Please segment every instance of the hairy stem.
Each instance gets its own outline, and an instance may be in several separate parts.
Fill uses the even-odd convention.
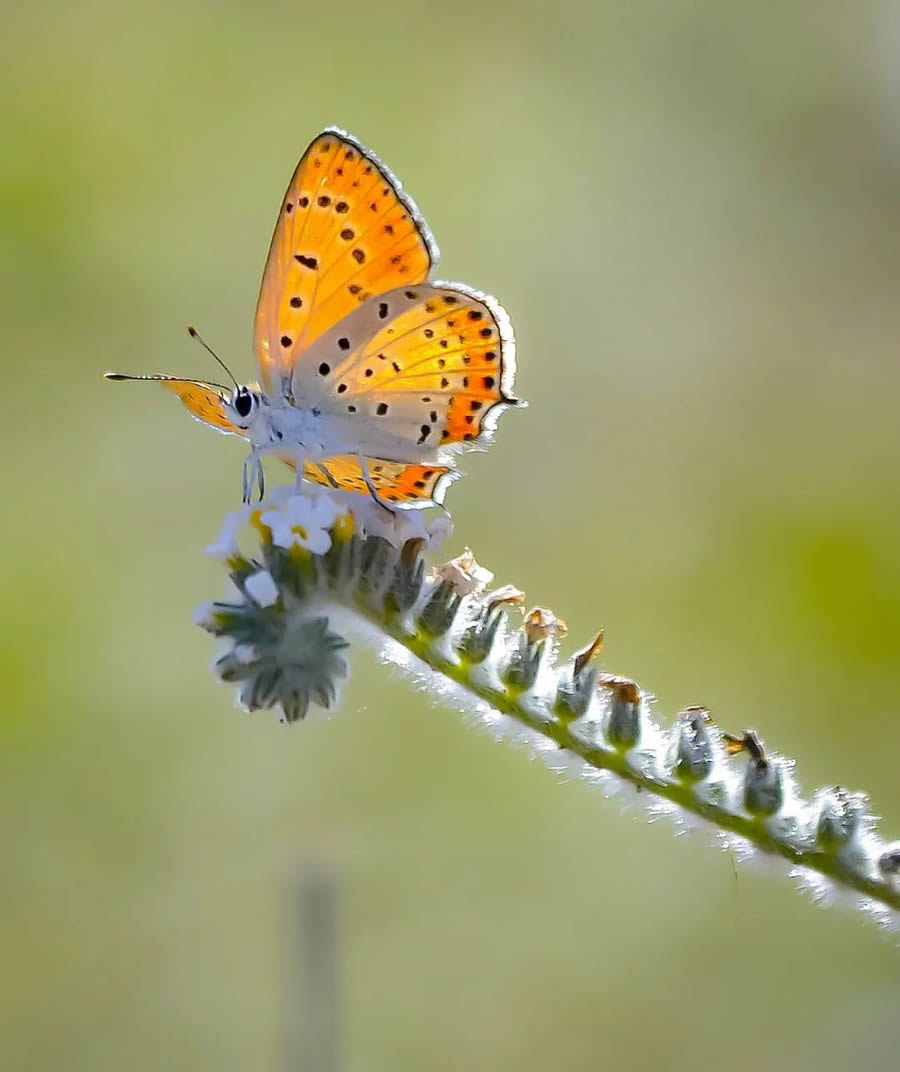
[[[406,522],[378,535],[379,518],[337,506],[323,513],[321,495],[312,510],[299,495],[279,510],[258,511],[250,518],[260,538],[260,558],[244,555],[220,537],[238,600],[202,607],[197,621],[229,644],[214,666],[221,679],[238,684],[245,708],[279,708],[287,722],[303,718],[312,702],[328,708],[337,700],[339,680],[347,674],[344,632],[360,632],[379,646],[385,655],[451,704],[473,710],[488,725],[525,737],[552,766],[567,763],[589,778],[627,784],[655,809],[709,823],[730,844],[778,858],[819,895],[844,891],[882,924],[900,924],[900,847],[878,838],[865,796],[837,788],[820,790],[809,800],[802,799],[792,776],[793,762],[767,752],[754,730],[726,734],[703,708],[685,708],[668,728],[652,720],[648,698],[634,681],[597,670],[602,635],[568,661],[558,659],[558,642],[566,627],[551,611],[535,608],[513,629],[510,617],[520,612],[523,594],[511,586],[485,592],[492,575],[478,566],[470,552],[427,573],[423,553],[429,535],[420,521]],[[322,531],[309,532],[313,516]]]

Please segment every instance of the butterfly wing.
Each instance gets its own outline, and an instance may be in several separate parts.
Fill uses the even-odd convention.
[[[116,381],[156,381],[179,398],[194,418],[213,427],[226,434],[234,434],[247,438],[247,431],[234,424],[226,415],[225,404],[229,397],[229,392],[218,385],[196,380],[180,378],[162,374],[140,375],[136,376],[107,372],[104,378]]]
[[[263,276],[255,320],[255,346],[263,387],[270,393],[281,389],[288,396],[291,373],[301,355],[321,334],[369,298],[403,284],[417,284],[424,280],[439,257],[438,249],[414,203],[403,192],[401,184],[377,158],[350,135],[336,128],[328,128],[310,144],[294,173],[282,203]]]
[[[234,424],[225,414],[224,405],[228,397],[228,392],[206,382],[165,377],[159,379],[163,386],[177,396],[195,419],[209,425],[226,434],[235,434],[246,438],[247,432]]]
[[[518,403],[512,394],[515,365],[515,344],[508,317],[496,300],[456,283],[438,283],[399,288],[370,299],[318,340],[314,362],[301,362],[293,372],[293,394],[304,406],[315,407],[331,417],[346,439],[367,454],[417,461],[429,459],[440,448],[462,443],[478,446],[488,441],[503,408]]]
[[[458,475],[448,466],[411,464],[375,457],[365,457],[364,461],[370,478],[380,497],[393,503],[425,505],[432,503],[442,504],[448,484]],[[335,455],[320,466],[315,463],[304,463],[303,478],[314,483],[342,490],[370,494],[358,458],[354,455]],[[292,469],[296,469],[296,460],[292,455],[280,454],[280,458]]]

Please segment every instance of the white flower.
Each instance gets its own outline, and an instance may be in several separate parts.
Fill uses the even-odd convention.
[[[435,547],[453,531],[449,516],[440,516],[427,523],[422,508],[385,508],[370,496],[354,493],[342,493],[342,501],[354,516],[358,525],[366,534],[381,537],[398,548],[411,539],[422,539],[429,548]]]
[[[271,530],[273,544],[287,549],[296,544],[318,555],[326,553],[331,545],[330,529],[340,510],[328,493],[316,494],[294,494],[276,508],[266,510],[261,516],[261,522]]]
[[[448,513],[437,517],[427,525],[427,539],[426,546],[430,549],[435,549],[446,539],[453,533],[453,522]]]
[[[419,510],[412,511],[398,510],[390,511],[375,502],[371,497],[353,506],[353,512],[366,534],[381,537],[397,547],[401,547],[407,540],[414,539],[427,540],[427,532],[424,518]]]
[[[271,575],[265,570],[260,570],[247,577],[244,583],[245,590],[258,606],[263,607],[272,606],[278,599],[278,589]]]
[[[245,505],[239,509],[226,514],[216,541],[204,549],[206,554],[219,559],[227,559],[239,553],[239,547],[237,541],[237,534],[250,518],[252,510],[250,506]]]
[[[212,631],[217,624],[214,614],[214,603],[207,602],[196,606],[193,616],[193,623],[209,631]]]

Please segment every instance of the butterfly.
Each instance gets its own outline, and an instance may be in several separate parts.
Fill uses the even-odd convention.
[[[298,480],[371,495],[385,507],[442,504],[447,485],[458,475],[453,457],[461,448],[486,446],[504,409],[524,404],[512,394],[516,348],[509,318],[496,299],[459,283],[430,281],[440,253],[427,224],[392,172],[351,134],[330,126],[313,140],[301,158],[284,196],[265,267],[255,315],[254,344],[260,383],[233,386],[163,375],[135,376],[107,373],[107,379],[155,380],[177,396],[195,418],[225,433],[243,437],[252,448],[244,464],[243,499],[249,502],[255,482],[263,498],[262,455],[274,454],[297,471]]]

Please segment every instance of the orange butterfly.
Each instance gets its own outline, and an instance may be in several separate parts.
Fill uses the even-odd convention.
[[[263,495],[261,455],[271,452],[298,470],[298,477],[331,487],[371,494],[381,504],[427,505],[442,502],[447,483],[454,477],[453,448],[486,444],[503,409],[521,403],[512,394],[515,346],[509,319],[495,299],[457,283],[428,281],[440,254],[427,225],[395,176],[349,133],[328,127],[307,148],[285,193],[266,264],[256,311],[254,340],[261,384],[227,386],[160,375],[134,377],[107,373],[107,378],[155,380],[177,395],[195,418],[249,441],[252,450],[244,464],[243,499],[248,502],[255,481]]]

